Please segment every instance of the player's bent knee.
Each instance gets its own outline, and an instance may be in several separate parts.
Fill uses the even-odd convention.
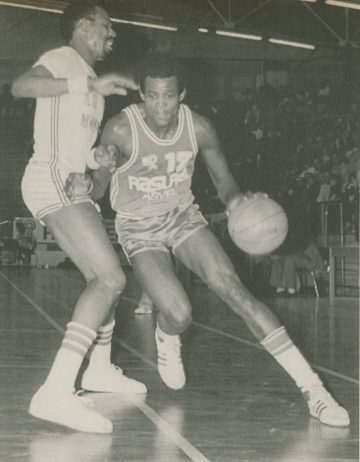
[[[192,321],[191,310],[189,306],[184,306],[182,307],[177,307],[172,311],[170,316],[171,318],[171,323],[175,329],[176,328],[179,332],[186,330],[189,325],[190,325]]]
[[[114,269],[110,272],[105,274],[99,275],[98,278],[115,296],[122,293],[126,285],[126,277],[124,273],[121,268],[117,269]]]
[[[125,274],[121,271],[121,274],[120,272],[112,275],[112,276],[109,281],[108,279],[108,284],[112,287],[117,294],[121,294],[124,290],[126,285],[126,278]]]

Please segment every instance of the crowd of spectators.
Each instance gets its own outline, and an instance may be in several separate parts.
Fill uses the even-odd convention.
[[[354,88],[350,94],[334,88],[325,80],[316,90],[293,90],[289,88],[275,89],[267,84],[258,91],[246,90],[238,101],[219,101],[197,109],[212,119],[218,130],[224,151],[227,157],[233,173],[243,189],[264,191],[282,204],[294,223],[297,217],[302,221],[306,218],[309,228],[318,234],[321,224],[321,204],[326,204],[329,214],[330,231],[339,232],[340,221],[339,216],[341,203],[345,230],[355,235],[358,241],[359,207],[360,129],[360,90]],[[215,192],[208,186],[201,190],[211,195]]]

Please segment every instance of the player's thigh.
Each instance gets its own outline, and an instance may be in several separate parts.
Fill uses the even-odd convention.
[[[56,241],[62,249],[73,261],[87,279],[98,276],[100,274],[109,274],[115,271],[122,271],[119,260],[107,235],[106,231],[94,206],[89,203],[83,203],[75,205],[64,207],[52,214],[46,216],[42,219],[53,235]]]
[[[147,250],[131,256],[131,264],[137,279],[142,288],[149,296],[157,307],[163,312],[170,310],[177,309],[182,311],[186,311],[190,309],[190,302],[184,289],[175,272],[173,263],[170,256],[169,252],[161,251]]]
[[[174,251],[176,257],[210,286],[216,285],[223,280],[234,277],[235,281],[239,281],[232,263],[230,259],[226,253],[218,240],[208,227],[202,227],[194,233],[180,245]]]

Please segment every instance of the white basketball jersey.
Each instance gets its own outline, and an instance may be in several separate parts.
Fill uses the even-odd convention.
[[[86,156],[96,140],[104,111],[104,97],[94,92],[90,92],[82,94],[65,94],[60,96],[37,98],[34,125],[34,152],[31,162],[37,161],[49,163],[65,177],[71,172],[84,172],[86,168]],[[41,56],[34,66],[42,65],[47,68],[55,78],[65,78],[78,77],[84,75],[95,78],[96,74],[93,70],[73,48],[65,46],[50,51]]]

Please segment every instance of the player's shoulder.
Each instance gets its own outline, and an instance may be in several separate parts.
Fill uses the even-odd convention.
[[[118,137],[122,137],[127,135],[131,135],[131,126],[128,118],[125,112],[121,110],[121,112],[111,118],[106,122],[103,133],[109,135],[117,136]]]
[[[39,60],[54,60],[52,59],[75,61],[77,57],[76,53],[71,47],[67,46],[60,46],[62,47],[53,48],[48,50],[41,54]]]
[[[67,78],[69,73],[72,69],[76,69],[80,62],[80,58],[78,54],[71,47],[67,46],[61,46],[63,47],[54,48],[47,51],[42,54],[37,61],[33,64],[32,68],[37,69],[46,68],[55,78]]]
[[[129,155],[132,151],[132,131],[130,123],[126,113],[123,111],[108,120],[108,121],[105,125],[101,138],[101,143],[109,145],[111,144],[116,145],[125,156]]]
[[[192,118],[195,132],[198,143],[207,139],[211,138],[216,135],[215,127],[214,126],[210,119],[192,110],[191,109]]]
[[[213,130],[214,128],[213,124],[210,119],[198,113],[191,109],[191,113],[193,122],[195,129],[196,130],[204,131]]]

